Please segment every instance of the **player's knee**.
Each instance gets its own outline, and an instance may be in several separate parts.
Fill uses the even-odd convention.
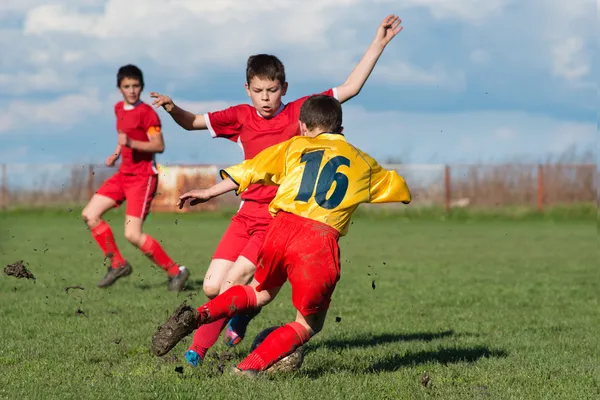
[[[203,283],[203,290],[205,295],[210,299],[212,299],[219,295],[220,290],[221,286],[219,282],[205,280]]]
[[[140,247],[141,245],[142,233],[140,232],[135,231],[126,229],[124,233],[126,240],[136,247]]]
[[[82,212],[81,217],[83,220],[90,228],[98,224],[99,220],[98,216],[90,212],[88,209],[84,208]]]

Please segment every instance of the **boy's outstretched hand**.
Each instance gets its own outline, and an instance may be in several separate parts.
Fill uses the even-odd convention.
[[[379,26],[376,34],[375,41],[377,41],[384,46],[385,46],[404,28],[400,25],[402,21],[398,16],[392,14],[387,16]]]
[[[190,206],[193,206],[197,204],[203,203],[209,200],[213,197],[208,189],[197,189],[199,190],[194,190],[187,192],[180,196],[177,205],[179,209],[182,209],[186,201],[190,199]]]
[[[151,92],[150,95],[151,98],[156,99],[152,102],[152,106],[153,105],[157,108],[162,106],[167,112],[171,112],[174,106],[172,99],[168,96],[155,92]]]

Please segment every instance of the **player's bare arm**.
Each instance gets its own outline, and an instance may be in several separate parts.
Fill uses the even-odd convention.
[[[200,189],[194,190],[187,192],[180,196],[177,205],[181,209],[186,201],[190,200],[190,205],[193,206],[197,204],[203,203],[215,197],[217,197],[225,193],[229,192],[238,188],[238,184],[231,179],[227,178],[207,189]]]
[[[343,103],[356,96],[361,90],[371,73],[380,56],[387,45],[402,29],[400,17],[394,15],[388,15],[382,22],[378,28],[375,37],[362,58],[353,70],[346,81],[337,88],[338,94],[338,100]]]
[[[150,97],[154,99],[152,104],[157,108],[162,107],[173,119],[176,123],[186,130],[207,130],[207,125],[203,114],[194,114],[177,106],[170,97],[156,92],[151,92]]]
[[[119,158],[121,153],[121,145],[117,145],[114,152],[106,158],[105,163],[106,166],[110,167],[114,166],[116,162]]]
[[[149,141],[147,142],[135,140],[130,139],[125,133],[119,132],[118,139],[119,145],[131,148],[135,150],[147,152],[152,153],[162,153],[165,148],[164,140],[161,133],[157,133],[149,136]]]

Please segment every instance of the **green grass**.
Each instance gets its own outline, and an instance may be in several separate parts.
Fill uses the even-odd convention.
[[[600,332],[598,255],[595,217],[574,221],[546,218],[515,220],[464,218],[412,218],[381,215],[357,216],[348,236],[342,239],[342,278],[336,290],[324,330],[309,343],[307,355],[300,372],[251,381],[220,374],[215,357],[226,349],[220,340],[202,367],[176,372],[189,339],[178,345],[165,359],[156,358],[148,351],[152,334],[184,298],[199,306],[205,301],[201,291],[201,280],[217,243],[228,222],[228,217],[211,215],[154,215],[147,224],[148,232],[163,241],[168,252],[191,268],[190,290],[179,294],[167,292],[165,275],[122,239],[123,216],[115,211],[108,217],[124,253],[134,266],[134,274],[109,289],[101,290],[94,286],[105,272],[99,250],[76,213],[0,213],[0,267],[23,258],[36,278],[36,282],[0,275],[0,398],[85,399],[89,398],[232,399],[598,399]],[[295,313],[290,300],[290,288],[287,284],[277,300],[262,311],[249,327],[251,338],[263,328],[293,320]],[[250,340],[245,340],[234,352],[237,362],[249,351]],[[82,285],[86,290],[64,291],[69,285]],[[420,382],[425,373],[431,378],[426,386]]]

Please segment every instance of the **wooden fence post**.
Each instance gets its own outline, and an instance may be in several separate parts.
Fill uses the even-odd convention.
[[[537,208],[538,212],[542,212],[544,208],[544,169],[542,165],[540,164],[537,169]]]
[[[448,212],[451,210],[451,173],[450,166],[446,164],[445,169],[445,211]]]
[[[89,165],[88,172],[88,201],[94,194],[94,167],[93,165]]]
[[[2,164],[1,173],[1,182],[0,193],[1,197],[0,199],[1,209],[5,210],[8,206],[7,184],[6,181],[6,164]]]

